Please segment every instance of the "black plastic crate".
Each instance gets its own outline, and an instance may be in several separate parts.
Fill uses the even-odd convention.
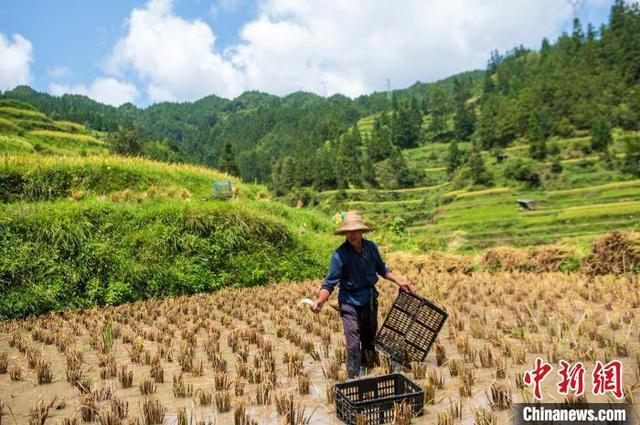
[[[423,412],[424,400],[424,393],[421,387],[407,378],[400,374],[387,375],[350,381],[335,385],[336,393],[336,412],[339,419],[350,425],[356,424],[359,415],[363,416],[366,424],[371,425],[382,424],[393,421],[394,409],[394,403],[408,402],[412,407],[414,416],[421,416]]]
[[[377,349],[389,356],[393,361],[410,368],[411,362],[423,362],[438,334],[442,328],[448,316],[446,311],[420,296],[401,291],[396,299],[376,337],[375,343]]]

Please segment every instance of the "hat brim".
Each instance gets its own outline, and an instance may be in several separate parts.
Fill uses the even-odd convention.
[[[366,226],[362,225],[358,225],[354,226],[348,226],[342,227],[334,232],[334,235],[343,235],[347,233],[347,232],[361,230],[366,233],[372,231],[372,229]]]

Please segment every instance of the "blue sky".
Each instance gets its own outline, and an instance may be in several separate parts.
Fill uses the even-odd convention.
[[[394,3],[380,0],[329,0],[321,2],[306,0],[150,0],[143,1],[53,0],[0,0],[0,83],[2,90],[24,83],[56,95],[67,92],[82,93],[106,103],[119,104],[129,100],[141,106],[160,101],[188,101],[212,94],[233,98],[245,90],[255,89],[281,95],[300,90],[322,93],[326,84],[328,93],[338,92],[352,96],[384,89],[385,78],[390,78],[394,87],[401,88],[418,81],[430,81],[473,68],[482,68],[492,49],[504,50],[520,44],[537,48],[542,37],[554,39],[564,30],[570,31],[573,15],[598,26],[606,21],[612,0],[583,0],[572,3],[565,0],[401,0]]]
[[[135,7],[142,7],[148,2],[125,0],[110,1],[100,0],[0,0],[0,32],[6,36],[17,33],[22,35],[34,45],[34,60],[32,70],[34,77],[31,83],[32,87],[45,91],[52,80],[70,82],[78,80],[88,82],[100,73],[100,65],[108,55],[118,39],[126,35],[125,21]],[[218,2],[202,0],[179,0],[174,3],[177,14],[189,19],[201,19],[215,29],[218,44],[223,48],[239,40],[238,32],[244,23],[253,18],[257,8],[257,1],[251,0]],[[52,78],[51,72],[68,70],[63,78]]]

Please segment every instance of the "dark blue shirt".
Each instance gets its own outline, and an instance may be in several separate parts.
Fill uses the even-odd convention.
[[[377,246],[373,241],[363,239],[363,252],[359,254],[347,240],[337,249],[333,253],[331,260],[330,270],[321,288],[325,289],[332,293],[336,285],[340,284],[340,290],[338,296],[339,303],[344,303],[358,306],[366,304],[370,298],[372,289],[375,290],[375,285],[378,280],[378,275],[385,276],[389,271],[382,259]]]

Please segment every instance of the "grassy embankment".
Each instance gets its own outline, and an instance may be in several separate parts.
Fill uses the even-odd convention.
[[[83,125],[66,121],[54,121],[28,104],[8,99],[1,99],[0,104],[0,154],[13,154],[34,153],[64,155],[106,154],[108,150],[102,133],[85,128]]]
[[[75,125],[67,124],[74,131],[16,129],[22,121],[11,117],[0,134],[0,319],[72,307],[115,304],[136,299],[203,292],[227,286],[249,286],[270,282],[318,277],[324,273],[326,259],[335,240],[330,237],[331,223],[319,212],[297,210],[269,200],[267,191],[261,186],[245,184],[222,173],[204,167],[162,163],[139,158],[126,158],[108,155],[100,140],[95,139],[103,155],[78,156],[92,152],[85,147],[88,135]],[[239,190],[237,198],[227,201],[207,199],[214,181],[230,179]],[[35,143],[45,146],[49,155],[43,155],[44,149],[34,149]],[[37,113],[23,107],[24,114],[36,117]]]

